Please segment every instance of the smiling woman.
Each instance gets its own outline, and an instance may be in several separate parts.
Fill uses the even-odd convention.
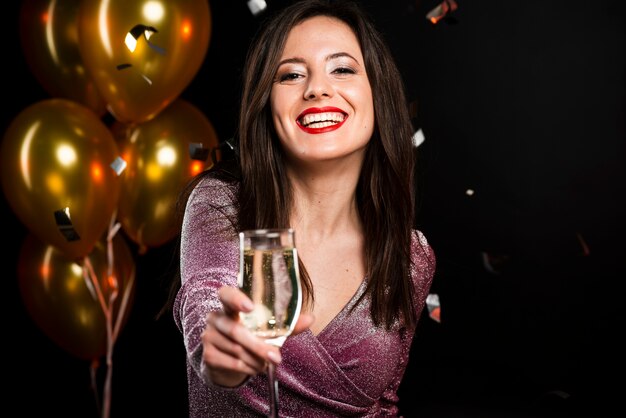
[[[407,365],[409,348],[432,281],[435,264],[434,255],[423,234],[414,225],[412,128],[401,78],[389,50],[365,13],[352,1],[298,1],[266,20],[250,49],[246,60],[238,132],[238,159],[222,161],[189,184],[181,235],[180,283],[174,283],[173,315],[186,343],[190,416],[255,416],[268,413],[266,364],[274,363],[281,386],[279,410],[287,416],[395,416],[399,415],[397,390]],[[296,231],[303,296],[302,312],[294,330],[279,350],[251,334],[238,320],[239,314],[255,310],[252,302],[237,287],[239,245],[237,241],[239,231],[259,228],[291,228]]]
[[[365,147],[373,134],[374,118],[372,92],[358,40],[348,25],[337,19],[324,16],[318,16],[309,19],[294,27],[287,39],[271,93],[270,100],[274,124],[284,150],[292,158],[306,161],[334,159],[357,153],[353,159],[357,174],[363,158]]]

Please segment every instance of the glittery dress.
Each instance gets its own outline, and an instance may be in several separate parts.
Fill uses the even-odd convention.
[[[414,329],[408,329],[397,324],[390,330],[374,326],[370,317],[370,299],[366,298],[350,313],[350,309],[365,289],[365,279],[353,297],[338,315],[316,336],[309,330],[289,337],[281,349],[283,361],[278,368],[280,413],[281,417],[335,417],[339,416],[376,417],[398,416],[398,397],[396,393],[406,367]],[[236,201],[237,185],[206,177],[193,191],[188,202],[182,230],[181,249],[181,286],[174,305],[174,318],[183,335],[186,351],[190,417],[261,417],[269,413],[267,380],[264,374],[254,376],[237,388],[225,388],[214,385],[203,377],[201,361],[202,348],[201,337],[207,312],[222,308],[216,292],[223,285],[236,286],[238,269],[238,237],[231,222],[237,214]],[[416,314],[420,314],[430,287],[434,270],[434,256],[423,235],[415,230],[412,241],[412,275],[414,287]]]

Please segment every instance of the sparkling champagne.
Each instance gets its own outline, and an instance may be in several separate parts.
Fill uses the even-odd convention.
[[[240,258],[238,286],[253,301],[254,309],[249,313],[240,312],[241,321],[249,330],[269,343],[280,347],[291,333],[300,313],[302,302],[302,290],[300,282],[298,258],[293,229],[285,228],[281,229],[262,229],[240,231]],[[274,362],[267,362],[267,373],[270,396],[270,417],[279,418],[278,383]]]
[[[267,342],[281,346],[291,332],[300,312],[302,300],[300,285],[297,251],[294,247],[281,245],[273,246],[258,245],[254,248],[248,247],[243,249],[243,257],[240,269],[239,284],[240,289],[250,297],[255,307],[253,311],[240,313],[240,317],[245,326],[258,336],[267,340]]]

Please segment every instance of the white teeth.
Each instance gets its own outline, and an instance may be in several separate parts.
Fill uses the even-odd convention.
[[[323,128],[334,125],[337,123],[335,122],[321,122],[317,123],[318,122],[307,125],[307,127],[316,128]]]
[[[335,112],[325,112],[323,113],[316,113],[308,114],[304,116],[300,119],[300,124],[306,127],[310,127],[321,128],[333,125],[341,122],[345,119],[345,115],[341,113]]]

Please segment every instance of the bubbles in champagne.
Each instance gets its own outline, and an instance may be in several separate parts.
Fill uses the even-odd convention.
[[[285,337],[291,333],[293,324],[299,313],[301,301],[301,296],[299,290],[299,272],[295,262],[297,255],[295,248],[281,248],[277,250],[265,249],[245,249],[241,283],[240,289],[250,297],[255,306],[253,311],[246,313],[239,313],[244,325],[257,335],[263,338],[271,339],[279,337]]]

